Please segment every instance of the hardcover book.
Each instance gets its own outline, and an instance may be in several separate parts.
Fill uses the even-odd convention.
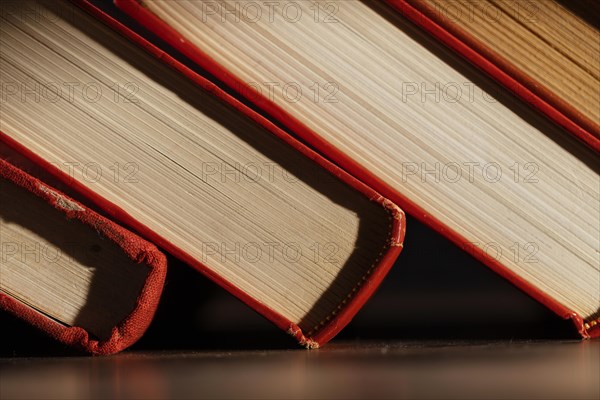
[[[405,221],[403,213],[396,205],[314,152],[253,111],[86,1],[78,2],[79,8],[68,2],[46,1],[2,2],[1,45],[2,95],[1,140],[34,160],[115,219],[198,270],[275,323],[309,349],[320,346],[341,330],[378,286],[402,248]]]
[[[144,333],[154,314],[162,291],[166,270],[166,258],[155,246],[0,158],[0,308],[22,319],[63,343],[93,354],[108,354],[120,351],[134,343]]]
[[[568,8],[572,7],[590,16],[591,21],[598,20],[600,8],[593,1],[571,2],[566,6],[555,0],[547,0],[542,2],[496,1],[485,0],[476,2],[464,1],[449,2],[434,0],[387,0],[397,10],[484,71],[518,96],[547,115],[551,119],[582,140],[595,150],[600,151],[600,35],[598,26],[589,23]]]
[[[599,335],[600,273],[598,266],[599,207],[597,143],[591,133],[579,130],[568,117],[551,120],[514,95],[453,51],[411,22],[388,3],[373,1],[284,2],[278,5],[258,4],[251,9],[238,2],[115,0],[118,7],[179,52],[331,160],[460,246],[562,317],[573,320],[582,337]]]

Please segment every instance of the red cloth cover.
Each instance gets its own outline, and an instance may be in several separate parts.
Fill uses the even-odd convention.
[[[131,314],[113,328],[110,338],[102,341],[97,340],[83,328],[66,326],[50,318],[7,294],[0,292],[0,308],[24,320],[33,326],[43,331],[58,341],[83,351],[98,355],[116,353],[135,343],[142,335],[150,324],[156,310],[163,287],[166,273],[166,257],[152,244],[49,186],[38,179],[17,168],[5,160],[0,159],[0,178],[5,179],[29,191],[32,195],[42,198],[51,206],[65,214],[65,218],[84,224],[118,245],[133,262],[144,265],[150,270]],[[81,209],[72,209],[61,206],[65,200],[79,205]],[[11,207],[8,203],[1,207]]]

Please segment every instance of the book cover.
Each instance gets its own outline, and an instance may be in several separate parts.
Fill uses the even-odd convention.
[[[12,295],[4,289],[0,291],[0,309],[16,316],[60,342],[81,351],[99,355],[116,353],[132,345],[141,337],[149,325],[159,302],[166,274],[166,258],[155,246],[43,182],[0,158],[0,177],[3,181],[3,196],[13,192],[7,185],[12,185],[18,188],[20,194],[41,199],[44,203],[35,203],[36,209],[28,209],[27,214],[41,216],[36,223],[24,224],[24,228],[35,231],[46,222],[43,217],[48,215],[48,222],[58,219],[53,214],[60,213],[65,223],[44,228],[44,234],[49,232],[67,239],[70,248],[55,248],[39,242],[31,244],[8,236],[2,237],[2,279],[9,287],[11,274],[20,272],[11,270],[8,260],[13,257],[26,264],[41,260],[40,264],[24,268],[25,272],[30,268],[55,268],[59,258],[77,257],[71,253],[94,252],[89,258],[96,258],[97,254],[113,243],[122,254],[118,261],[112,257],[102,261],[115,262],[111,265],[97,265],[92,261],[85,264],[94,269],[87,293],[87,304],[80,310],[74,325],[70,326],[42,312],[30,304],[37,303],[36,296],[26,297],[29,301],[19,299],[20,292]],[[109,309],[111,304],[119,294],[98,298],[93,292],[98,290],[99,275],[110,273],[112,277],[119,276],[120,271],[111,271],[111,267],[140,270],[141,290],[134,294],[132,309],[117,310],[124,316],[114,327],[102,327],[102,338],[77,324],[94,326],[95,313],[102,309]],[[26,216],[14,214],[9,210],[22,205],[2,203],[3,215],[7,219],[3,224],[17,224]],[[82,229],[91,233],[93,249],[81,249],[91,243],[82,238]],[[58,295],[58,308],[69,308],[60,304],[64,300]],[[120,286],[114,282],[114,291]],[[2,233],[8,233],[7,229],[2,228]],[[64,284],[69,285],[76,283],[72,281]],[[130,261],[122,263],[121,258]],[[42,308],[48,304],[39,304]],[[29,199],[23,203],[30,204]]]

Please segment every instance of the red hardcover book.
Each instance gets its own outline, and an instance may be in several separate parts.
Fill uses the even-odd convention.
[[[166,270],[166,258],[155,246],[4,160],[0,158],[0,181],[2,204],[2,217],[0,223],[0,233],[2,281],[0,287],[0,309],[10,313],[43,331],[58,341],[81,351],[99,355],[120,352],[139,339],[150,323],[157,307],[164,283]],[[63,287],[76,287],[76,296],[69,296]]]
[[[421,0],[386,0],[402,14],[479,68],[487,73],[519,97],[548,116],[552,120],[580,139],[596,151],[600,151],[600,127],[597,122],[586,116],[579,110],[553,91],[526,73],[471,34],[449,15],[449,12],[438,9],[430,2]],[[535,24],[535,18],[544,18],[537,16],[540,7],[552,7],[552,1],[542,4],[523,4],[523,16],[531,14],[531,23]],[[487,19],[490,25],[499,26],[498,8],[486,11],[492,17]],[[475,18],[466,16],[467,8],[463,8],[457,2],[457,12],[464,12],[466,18]],[[515,17],[503,11],[503,15],[506,19]],[[598,39],[592,38],[589,46],[593,46],[593,41]],[[527,6],[533,7],[528,11]]]
[[[595,154],[527,105],[505,92],[494,82],[414,26],[391,7],[381,2],[343,2],[287,3],[249,7],[218,2],[163,2],[115,0],[117,7],[203,69],[347,171],[402,206],[409,213],[429,225],[560,316],[572,320],[582,337],[598,336],[598,275],[593,263],[598,244],[587,240],[598,232],[588,221],[598,219]],[[595,136],[520,86],[513,91],[548,114],[557,123],[596,150],[599,145]],[[571,246],[572,233],[587,228],[591,234],[581,232],[582,245]],[[551,269],[561,270],[573,266],[581,270],[545,273]],[[561,292],[568,281],[572,288],[567,295]],[[484,176],[490,167],[496,170],[495,176]],[[585,209],[590,215],[583,218],[576,211]],[[404,14],[411,15],[413,8],[404,7]],[[586,287],[581,301],[579,284]],[[514,80],[503,84],[516,85]]]
[[[376,289],[401,251],[405,228],[404,214],[398,207],[279,128],[87,1],[78,1],[75,8],[69,2],[4,2],[6,23],[2,37],[6,62],[2,65],[4,94],[2,143],[27,156],[100,209],[207,276],[309,348],[322,346],[346,325]],[[37,76],[37,81],[48,82],[37,93],[22,70]],[[40,52],[49,60],[38,67],[29,55]],[[66,83],[74,91],[49,91]]]

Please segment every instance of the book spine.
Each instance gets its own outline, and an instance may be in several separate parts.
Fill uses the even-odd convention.
[[[109,339],[98,341],[84,329],[76,326],[68,327],[44,315],[5,293],[0,293],[0,309],[10,313],[43,331],[58,341],[82,351],[97,355],[112,354],[127,348],[140,338],[149,325],[157,307],[164,283],[166,272],[166,258],[155,246],[55,189],[0,158],[0,178],[5,179],[39,197],[64,214],[65,218],[83,223],[120,247],[125,254],[135,263],[145,265],[149,270],[148,275],[131,313],[113,329]]]

